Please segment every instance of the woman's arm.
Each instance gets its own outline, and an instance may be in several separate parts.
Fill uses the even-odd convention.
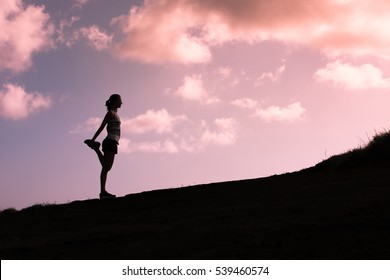
[[[111,117],[110,111],[109,113],[108,111],[104,118],[100,126],[95,134],[92,139],[92,141],[95,141],[96,139],[103,130],[107,124],[109,120]]]

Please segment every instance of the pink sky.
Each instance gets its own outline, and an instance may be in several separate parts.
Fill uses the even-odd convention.
[[[178,187],[211,182],[261,177],[299,170],[313,165],[331,156],[362,145],[377,132],[388,130],[390,74],[389,59],[390,27],[390,4],[386,1],[340,0],[305,1],[301,0],[247,1],[200,0],[136,1],[69,0],[65,1],[33,0],[6,0],[0,2],[0,90],[1,161],[0,210],[10,207],[21,208],[38,203],[60,203],[97,197],[99,190],[99,164],[95,154],[83,144],[83,140],[92,137],[105,113],[104,103],[111,93],[121,93],[124,105],[119,112],[122,122],[120,152],[108,177],[108,190],[120,196],[154,189]]]

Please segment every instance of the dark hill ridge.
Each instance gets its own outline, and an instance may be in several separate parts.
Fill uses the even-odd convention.
[[[311,168],[297,172],[264,178],[211,184],[141,193],[106,201],[93,200],[79,201],[61,205],[34,206],[20,211],[3,211],[0,215],[0,259],[390,259],[390,160],[387,148],[390,137],[387,133],[377,137],[363,149],[359,149],[334,157]]]

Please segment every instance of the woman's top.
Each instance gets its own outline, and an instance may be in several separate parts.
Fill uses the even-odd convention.
[[[107,131],[108,133],[107,138],[111,139],[118,142],[120,138],[120,127],[121,123],[120,119],[118,115],[115,111],[111,110],[112,117],[109,120],[107,126]]]

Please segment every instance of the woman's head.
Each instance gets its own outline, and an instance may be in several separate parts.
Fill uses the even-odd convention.
[[[108,100],[106,102],[107,110],[110,110],[120,108],[122,104],[121,96],[118,94],[112,94]]]

